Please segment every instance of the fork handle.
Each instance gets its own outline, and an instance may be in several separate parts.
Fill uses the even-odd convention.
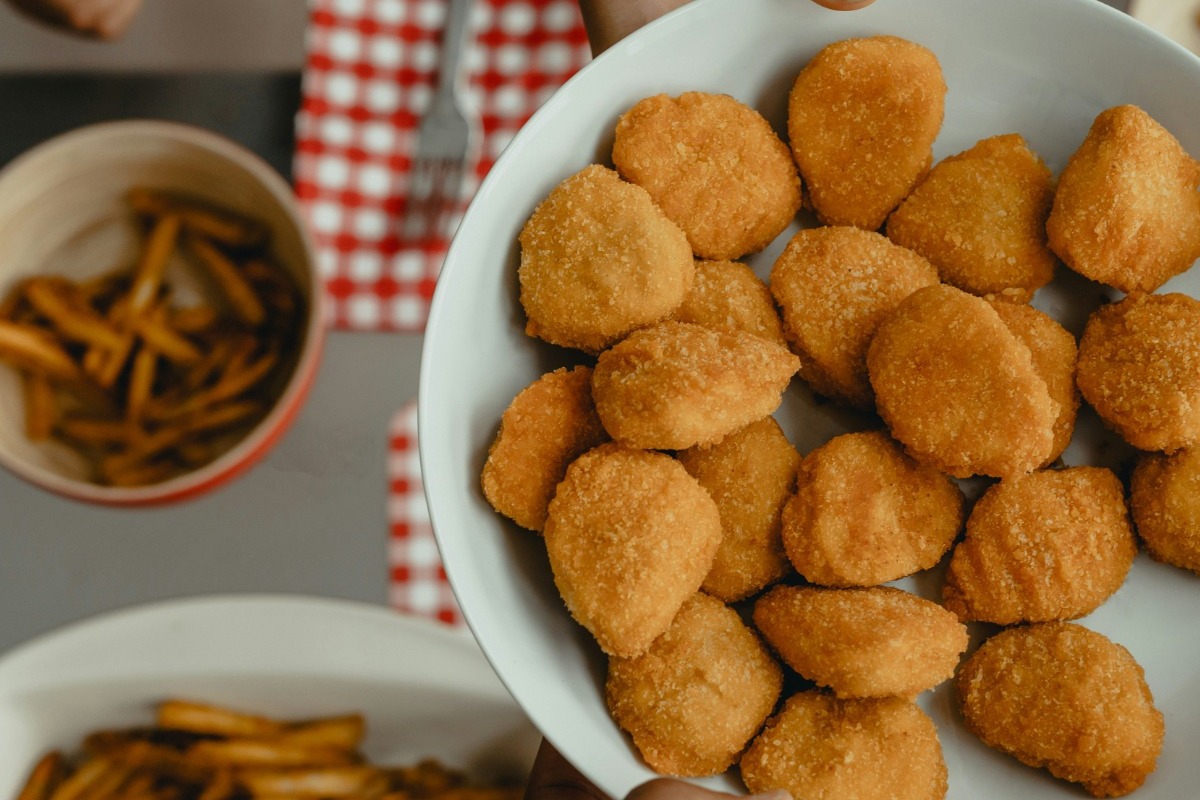
[[[442,38],[442,55],[436,92],[440,95],[453,96],[461,61],[472,4],[472,0],[448,0],[447,16]]]

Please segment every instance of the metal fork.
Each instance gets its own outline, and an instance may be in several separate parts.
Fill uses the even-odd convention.
[[[425,243],[448,239],[447,223],[460,197],[464,167],[471,137],[471,125],[458,103],[455,90],[473,0],[448,0],[447,16],[442,38],[442,54],[437,85],[429,107],[420,125],[415,156],[410,173],[407,210],[403,228],[404,237],[410,242]]]

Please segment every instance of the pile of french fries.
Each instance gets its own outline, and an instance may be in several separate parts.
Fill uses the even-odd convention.
[[[367,800],[521,800],[521,786],[468,786],[464,776],[430,759],[407,767],[384,767],[367,764],[358,751],[364,732],[364,719],[358,714],[291,723],[184,700],[169,700],[158,706],[156,727],[98,731],[84,739],[82,760],[72,765],[58,752],[49,753],[38,762],[16,800],[200,800],[352,798]]]
[[[27,436],[36,442],[56,437],[88,458],[95,483],[129,487],[157,483],[208,463],[227,449],[267,413],[286,373],[292,370],[297,340],[305,312],[303,296],[287,272],[269,259],[267,230],[259,223],[187,198],[139,188],[129,192],[128,203],[147,231],[136,265],[77,283],[50,275],[22,280],[0,303],[0,359],[19,370],[24,384]],[[213,287],[211,302],[180,307],[163,277],[167,266],[177,252]]]

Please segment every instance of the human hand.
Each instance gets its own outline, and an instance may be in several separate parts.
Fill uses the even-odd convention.
[[[143,0],[9,0],[14,7],[25,14],[55,27],[83,35],[107,39],[112,39],[121,35],[135,16]]]
[[[531,771],[525,794],[525,800],[609,800],[606,795],[583,776],[544,739]],[[708,790],[683,781],[663,778],[649,781],[636,787],[626,796],[625,800],[736,800],[733,795]],[[754,800],[792,800],[790,794],[782,790],[753,796]]]
[[[624,37],[653,20],[685,4],[688,0],[579,0],[594,55],[598,55]],[[875,0],[810,0],[820,5],[835,10],[853,11],[871,4]]]

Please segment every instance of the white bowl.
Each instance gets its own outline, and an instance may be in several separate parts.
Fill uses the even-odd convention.
[[[17,372],[0,361],[0,462],[19,476],[50,491],[79,500],[121,506],[168,502],[197,496],[243,473],[269,450],[296,418],[315,377],[323,342],[324,324],[313,246],[288,183],[266,163],[242,146],[206,130],[168,122],[137,120],[97,124],[69,132],[37,146],[0,170],[0,296],[5,296],[17,281],[35,274],[53,274],[81,280],[133,261],[140,239],[124,199],[130,189],[138,186],[190,195],[262,221],[271,233],[271,253],[293,277],[307,305],[290,374],[283,381],[270,413],[230,449],[206,465],[161,483],[135,487],[106,487],[87,481],[88,465],[82,456],[58,441],[34,443],[25,438],[22,389]],[[187,271],[169,264],[167,281],[184,294],[201,292]]]
[[[576,356],[525,337],[516,276],[518,232],[536,204],[560,181],[591,161],[608,161],[614,124],[621,113],[644,95],[692,90],[726,92],[757,107],[781,129],[788,90],[800,68],[826,43],[854,36],[890,33],[922,43],[938,54],[949,87],[944,125],[935,147],[935,159],[963,150],[986,136],[1019,131],[1057,174],[1084,137],[1095,115],[1108,106],[1136,102],[1173,132],[1190,152],[1200,156],[1200,59],[1096,0],[880,0],[862,12],[830,12],[804,0],[699,0],[622,41],[575,77],[521,130],[484,182],[459,231],[443,268],[427,328],[420,391],[420,444],[425,487],[441,552],[464,615],[501,678],[547,737],[601,787],[617,798],[652,775],[610,718],[602,698],[606,663],[587,633],[570,621],[553,584],[540,538],[506,523],[484,500],[477,479],[502,411],[518,391],[541,374]],[[1158,770],[1137,795],[1145,800],[1195,796],[1200,777],[1194,742],[1200,737],[1200,585],[1191,574],[1152,563],[1142,555],[1124,587],[1085,623],[1127,646],[1144,667],[1158,705],[1166,713],[1167,737]],[[1078,789],[984,747],[960,725],[949,684],[919,700],[937,723],[950,774],[950,799],[1078,797]],[[804,454],[857,421],[813,400],[796,380],[776,418]],[[1062,269],[1058,280],[1036,302],[1076,332],[1104,292]],[[1100,426],[1085,414],[1067,463],[1110,463],[1130,454],[1127,448],[1101,448]],[[898,584],[936,599],[941,575],[925,574]],[[763,277],[791,232],[750,262]],[[1163,291],[1200,291],[1196,273],[1174,279]],[[735,776],[707,780],[707,784],[742,791]]]
[[[104,615],[35,639],[0,659],[0,797],[14,797],[35,760],[51,748],[76,751],[84,735],[96,729],[151,724],[155,703],[170,697],[183,697],[290,719],[362,711],[367,719],[364,753],[379,764],[409,764],[430,756],[481,779],[526,776],[540,737],[500,684],[469,635],[435,623],[404,616],[384,608],[336,600],[277,596],[231,596],[170,601]]]

